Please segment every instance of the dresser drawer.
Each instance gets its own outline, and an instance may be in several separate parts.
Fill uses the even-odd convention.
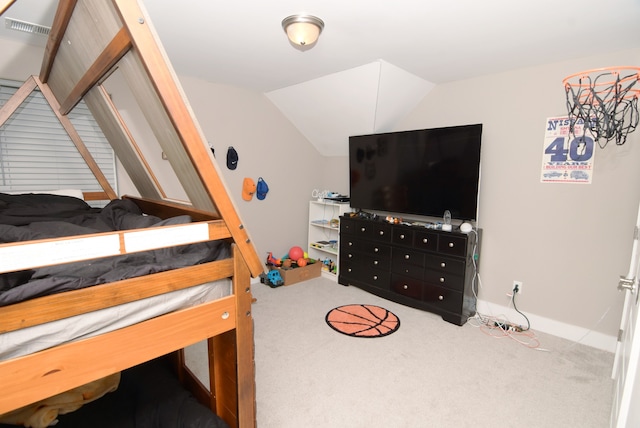
[[[425,263],[425,254],[414,250],[407,249],[394,247],[392,250],[392,264],[401,263],[408,263],[423,267]]]
[[[465,263],[463,260],[444,257],[437,255],[428,255],[426,259],[426,266],[427,268],[435,271],[463,276],[465,271]]]
[[[424,276],[424,267],[419,265],[414,264],[403,261],[399,262],[395,262],[391,264],[391,271],[394,273],[399,274],[413,278],[423,280]]]
[[[375,286],[379,288],[386,289],[389,287],[390,273],[386,271],[374,269],[359,263],[355,263],[349,260],[341,258],[340,267],[340,283],[346,282],[347,284],[351,280],[364,283]]]
[[[388,271],[391,265],[390,257],[380,257],[373,255],[363,255],[361,256],[356,256],[357,262],[361,263],[370,268],[376,269],[380,269]]]
[[[341,252],[360,252],[375,255],[378,257],[383,257],[390,258],[391,254],[391,247],[388,245],[381,245],[380,243],[366,240],[356,239],[352,236],[348,236],[341,240]]]
[[[401,295],[415,299],[422,299],[422,282],[416,279],[394,274],[393,273],[391,284],[391,290]]]
[[[462,305],[462,293],[449,289],[435,286],[425,285],[423,288],[423,301],[439,309],[445,310],[450,312],[459,313]]]
[[[355,229],[356,221],[351,218],[342,216],[340,219],[340,234],[343,235],[349,234],[353,234]]]
[[[427,269],[424,274],[424,279],[426,283],[433,285],[437,285],[452,289],[458,290],[462,291],[464,287],[464,277],[446,273],[431,270]]]
[[[353,263],[361,265],[365,267],[385,270],[389,270],[391,266],[391,258],[387,255],[379,255],[372,253],[366,253],[347,250],[348,251],[341,251],[340,258],[340,263],[351,261]]]
[[[416,231],[415,233],[414,244],[416,249],[430,251],[436,251],[438,243],[438,234],[433,232],[423,231]]]
[[[466,250],[466,238],[462,237],[445,234],[439,235],[437,251],[440,253],[444,254],[457,256],[464,257]]]
[[[375,240],[378,242],[390,243],[392,231],[391,225],[387,223],[379,221],[356,219],[342,217],[340,225],[340,229],[341,235],[352,235],[357,237]]]
[[[376,241],[380,242],[389,243],[391,242],[392,234],[392,228],[390,224],[382,222],[372,222],[372,236]]]
[[[395,245],[413,246],[414,233],[411,229],[395,227],[392,234],[392,243]]]

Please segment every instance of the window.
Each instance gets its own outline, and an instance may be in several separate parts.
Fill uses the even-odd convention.
[[[80,189],[86,192],[101,192],[102,188],[82,158],[40,91],[36,88],[0,129],[0,192],[17,192],[40,191],[63,189]],[[113,188],[117,191],[117,182],[115,156],[108,142],[85,104],[81,101],[68,116],[83,141]],[[0,79],[0,106],[4,105],[23,83]]]

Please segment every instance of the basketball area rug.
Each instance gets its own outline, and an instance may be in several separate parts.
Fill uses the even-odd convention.
[[[388,310],[378,306],[361,304],[352,304],[338,307],[337,307],[328,312],[325,318],[328,325],[336,331],[349,336],[371,338],[387,336],[398,330],[400,326],[400,320],[396,315]]]

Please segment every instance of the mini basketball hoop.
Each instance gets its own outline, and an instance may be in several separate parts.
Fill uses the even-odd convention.
[[[581,138],[588,132],[597,140],[600,147],[604,148],[609,141],[615,140],[617,145],[624,144],[629,133],[634,131],[639,124],[638,105],[638,99],[640,95],[640,67],[611,67],[590,70],[568,76],[563,81],[565,91],[570,124],[570,132],[575,136],[574,125],[583,125]]]

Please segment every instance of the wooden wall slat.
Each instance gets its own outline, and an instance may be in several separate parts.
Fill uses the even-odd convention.
[[[123,119],[113,103],[109,95],[102,85],[95,87],[84,96],[84,101],[91,112],[114,151],[115,154],[139,193],[153,199],[165,198],[166,196],[157,178],[153,173],[150,166],[147,162]]]
[[[122,25],[110,1],[77,0],[72,12],[72,16],[66,26],[64,33],[60,36],[60,40],[56,55],[52,62],[47,82],[60,104],[69,97],[73,89],[96,61],[121,29]],[[53,33],[57,34],[57,29],[52,29]]]
[[[36,77],[34,77],[39,88],[51,107],[54,113],[67,133],[83,159],[104,191],[111,200],[116,199],[118,196],[104,175],[102,171],[87,148],[74,126],[67,116],[61,114],[58,102],[47,84],[43,83]]]
[[[4,125],[5,123],[18,108],[26,99],[36,87],[37,85],[35,78],[32,76],[27,79],[23,84],[9,100],[4,104],[0,110],[0,126]]]
[[[148,77],[138,59],[137,52],[133,51],[124,56],[119,63],[119,72],[125,80],[132,94],[135,98],[160,148],[166,156],[167,161],[175,173],[189,200],[198,208],[216,213],[217,209],[206,192],[195,168],[184,149],[169,118],[160,101],[157,93],[149,81]],[[150,195],[141,192],[141,196],[150,197]]]
[[[59,0],[58,7],[54,19],[51,30],[48,37],[40,73],[39,78],[43,82],[47,84],[53,63],[57,56],[58,50],[65,32],[74,10],[77,0]]]
[[[69,95],[61,104],[60,113],[64,115],[68,114],[78,102],[80,102],[83,96],[105,76],[119,60],[131,47],[131,41],[126,31],[121,29],[94,62],[91,66],[77,83]]]

